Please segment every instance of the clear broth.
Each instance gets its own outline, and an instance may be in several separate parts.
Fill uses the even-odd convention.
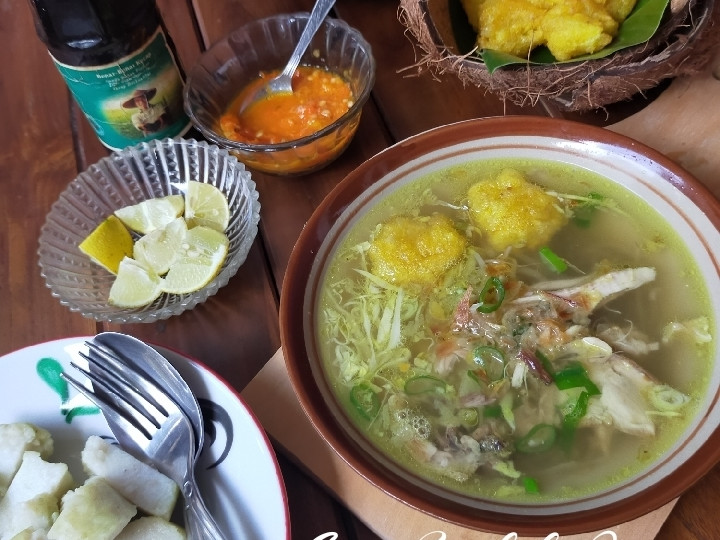
[[[326,375],[340,403],[358,429],[366,435],[380,451],[408,470],[447,488],[475,497],[540,503],[587,496],[609,488],[639,473],[655,461],[675,443],[693,418],[708,382],[716,340],[701,346],[687,339],[677,339],[648,355],[632,357],[640,366],[658,379],[690,397],[681,417],[656,419],[656,436],[647,438],[616,432],[607,451],[597,448],[592,430],[578,429],[571,457],[558,447],[539,454],[514,454],[513,459],[516,469],[535,479],[541,487],[540,495],[503,490],[509,479],[492,471],[478,472],[466,480],[457,481],[423,465],[392,441],[386,429],[358,414],[349,397],[351,385],[344,382],[342,365],[335,354],[333,326],[327,317],[329,286],[351,276],[354,281],[361,278],[353,271],[361,262],[353,247],[370,240],[377,225],[396,215],[441,212],[456,218],[459,213],[448,206],[461,207],[469,187],[477,181],[495,176],[502,168],[511,167],[522,172],[534,183],[548,190],[579,195],[595,192],[615,201],[622,213],[606,210],[595,211],[589,227],[581,228],[569,223],[551,240],[549,247],[588,274],[601,259],[628,267],[652,266],[658,271],[656,280],[615,299],[593,315],[620,322],[629,321],[654,341],[659,341],[664,327],[671,321],[684,321],[705,315],[712,322],[712,310],[707,289],[691,255],[671,226],[648,204],[624,188],[594,173],[570,165],[534,160],[500,159],[470,163],[436,172],[419,179],[389,195],[357,222],[336,251],[325,275],[318,311],[318,343]],[[559,278],[538,261],[536,254],[513,251],[513,255],[523,262],[517,276],[529,283]],[[407,344],[413,358],[423,354],[423,343]]]

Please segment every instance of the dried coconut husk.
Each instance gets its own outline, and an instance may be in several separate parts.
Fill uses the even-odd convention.
[[[551,100],[559,109],[569,111],[586,111],[628,99],[636,94],[657,86],[663,80],[683,75],[692,75],[702,71],[720,43],[720,0],[672,0],[671,6],[656,32],[648,42],[619,51],[605,58],[587,61],[544,65],[531,64],[508,66],[496,70],[491,74],[480,60],[459,54],[451,26],[448,0],[401,0],[397,17],[418,42],[424,54],[413,67],[421,71],[429,69],[437,74],[454,73],[464,83],[484,88],[520,106],[535,105],[541,97]]]

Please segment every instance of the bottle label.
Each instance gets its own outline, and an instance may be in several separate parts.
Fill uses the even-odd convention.
[[[103,144],[114,151],[148,140],[182,135],[190,128],[190,122],[183,109],[183,83],[178,69],[161,28],[143,47],[134,53],[108,65],[87,67],[70,66],[53,59],[69,88]]]

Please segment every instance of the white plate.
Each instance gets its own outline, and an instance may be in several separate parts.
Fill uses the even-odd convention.
[[[206,421],[206,441],[196,474],[207,505],[229,538],[268,539],[290,539],[289,516],[286,493],[276,458],[264,431],[253,414],[238,395],[223,381],[198,363],[168,349],[160,349],[188,383],[201,403]],[[55,442],[55,449],[51,461],[67,462],[76,481],[85,479],[79,457],[87,437],[93,434],[112,437],[112,433],[101,415],[86,399],[62,381],[51,383],[52,375],[62,369],[73,375],[70,359],[78,359],[77,350],[86,350],[84,343],[88,338],[79,337],[54,341],[28,347],[0,357],[0,424],[23,421],[33,423],[50,431]],[[84,410],[95,414],[81,414]]]

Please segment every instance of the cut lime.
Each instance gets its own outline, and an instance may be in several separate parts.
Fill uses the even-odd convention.
[[[117,217],[112,215],[100,223],[77,247],[92,260],[112,273],[117,274],[120,263],[124,257],[133,255],[133,241],[130,232]]]
[[[163,282],[163,290],[168,293],[181,294],[187,294],[199,290],[208,284],[218,273],[224,261],[228,251],[229,242],[226,235],[211,228],[203,226],[197,226],[188,230],[186,238],[181,247],[179,255],[170,268]]]
[[[122,220],[125,225],[134,231],[142,234],[146,234],[152,231],[163,227],[183,214],[185,204],[183,196],[179,195],[172,195],[146,200],[139,203],[121,208],[115,211],[115,215]]]
[[[133,251],[134,259],[151,271],[159,275],[164,275],[178,258],[182,246],[185,241],[188,229],[184,218],[178,217],[163,228],[156,229],[138,239],[135,243]]]
[[[216,187],[211,184],[194,181],[189,181],[187,191],[185,198],[185,217],[189,228],[200,226],[208,227],[220,232],[224,232],[228,225],[230,213],[227,199],[223,193]]]
[[[112,305],[123,308],[138,308],[152,303],[162,292],[162,278],[151,272],[132,258],[126,257],[120,262],[118,272],[109,293],[108,302]]]

